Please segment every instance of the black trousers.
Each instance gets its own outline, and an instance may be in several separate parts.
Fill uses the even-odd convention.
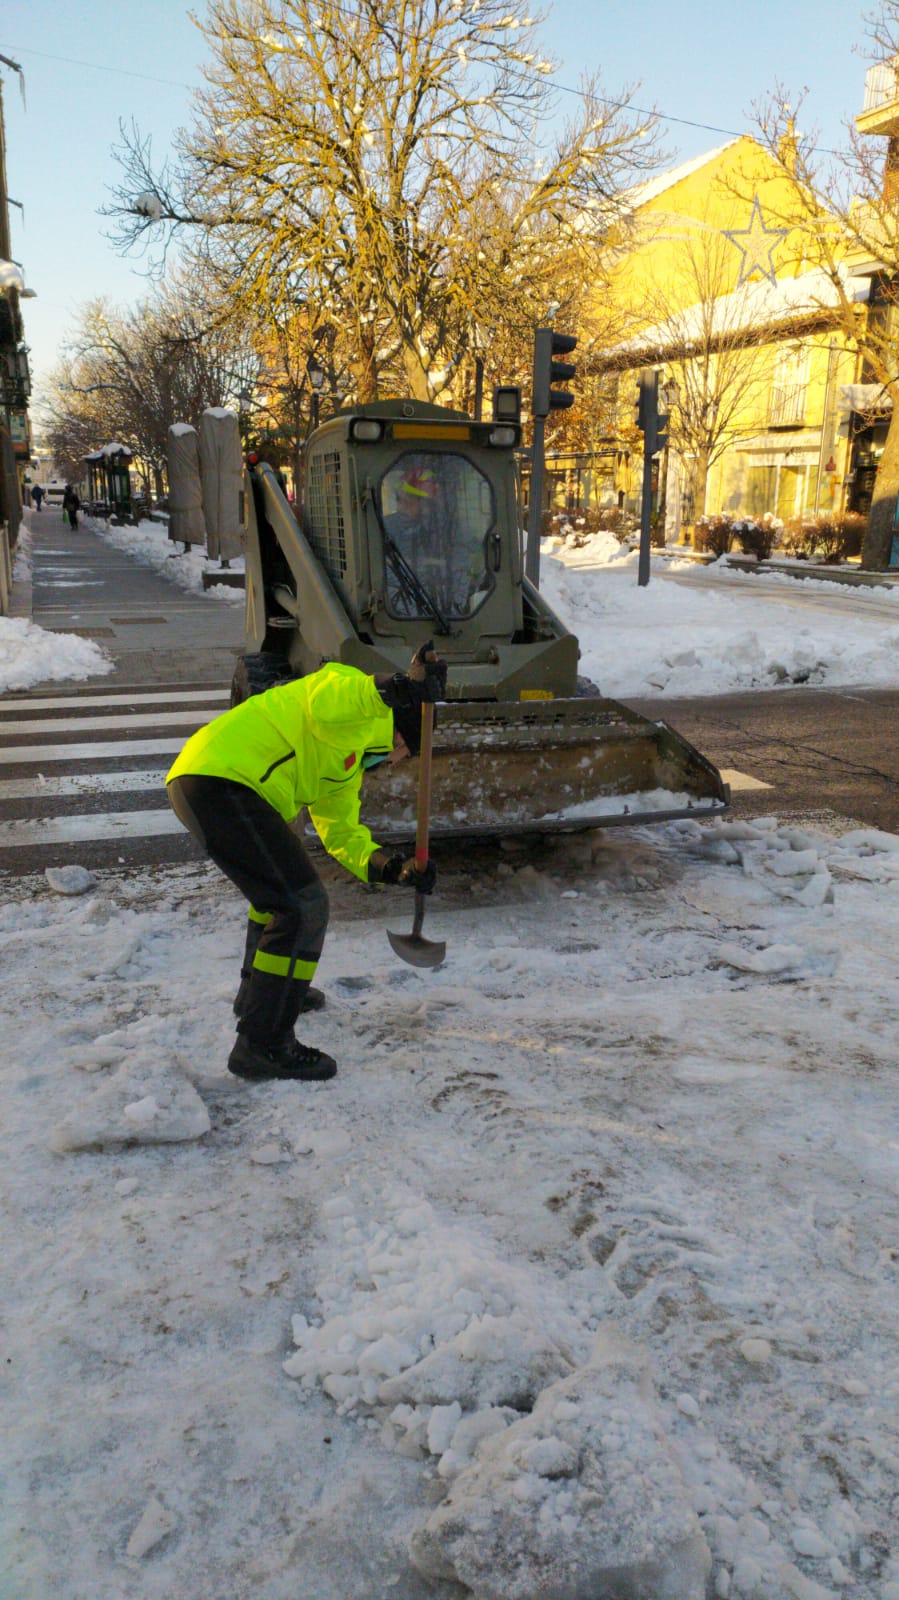
[[[176,815],[215,863],[250,902],[242,980],[236,1004],[239,1031],[263,1046],[273,1046],[291,1034],[323,948],[329,910],[327,894],[303,845],[277,812],[252,789],[233,780],[186,774],[168,784],[169,800]]]

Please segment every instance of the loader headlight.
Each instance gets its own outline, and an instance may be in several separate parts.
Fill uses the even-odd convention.
[[[502,447],[514,447],[518,442],[520,434],[520,428],[510,425],[506,426],[493,426],[488,435],[488,442],[491,446]]]
[[[363,418],[352,421],[350,425],[350,438],[351,442],[370,443],[378,442],[383,436],[384,430],[383,422],[372,419]]]

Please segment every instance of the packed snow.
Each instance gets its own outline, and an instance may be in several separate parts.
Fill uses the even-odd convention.
[[[409,927],[412,904],[400,890],[368,890],[321,857],[333,918],[318,976],[329,1002],[297,1029],[340,1061],[333,1083],[247,1085],[227,1075],[246,906],[206,861],[130,873],[70,864],[0,881],[4,1106],[4,1494],[0,1508],[0,1590],[5,1600],[213,1600],[623,1600],[899,1600],[895,1034],[899,837],[833,817],[811,825],[699,817],[532,842],[445,847],[425,932],[448,946],[444,966],[425,974],[396,960],[384,931]],[[822,681],[885,681],[899,623],[887,598],[858,621],[663,575],[638,592],[633,557],[544,546],[543,582],[583,641],[583,670],[610,692],[637,693],[767,684],[775,657],[802,682],[801,649],[816,657]],[[164,530],[152,524],[102,534],[184,585],[202,588],[203,552],[173,560]],[[49,676],[39,630],[4,631],[4,688]],[[668,658],[692,649],[692,670]]]

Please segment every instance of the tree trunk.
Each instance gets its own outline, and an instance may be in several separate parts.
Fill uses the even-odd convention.
[[[704,445],[698,449],[693,471],[693,518],[696,523],[705,514],[706,510],[708,483],[708,478],[710,467],[710,448]]]
[[[359,338],[359,353],[354,365],[358,403],[363,404],[374,402],[379,398],[378,385],[378,368],[376,356],[376,342],[373,332],[363,331]]]
[[[896,514],[899,497],[899,399],[894,398],[894,408],[884,449],[877,470],[871,507],[862,549],[862,566],[869,570],[885,570],[889,565],[893,534],[896,529]]]
[[[423,401],[429,401],[431,397],[428,374],[418,350],[414,345],[406,344],[403,350],[403,363],[410,394],[412,398]]]

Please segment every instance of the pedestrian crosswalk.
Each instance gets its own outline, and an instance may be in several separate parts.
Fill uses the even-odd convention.
[[[189,852],[188,837],[165,801],[164,774],[190,733],[228,708],[229,690],[221,685],[178,686],[108,692],[93,687],[68,694],[0,697],[0,868],[18,873],[42,869],[53,861],[79,861],[88,867],[133,858],[136,850],[143,864],[159,856],[169,861]]]

